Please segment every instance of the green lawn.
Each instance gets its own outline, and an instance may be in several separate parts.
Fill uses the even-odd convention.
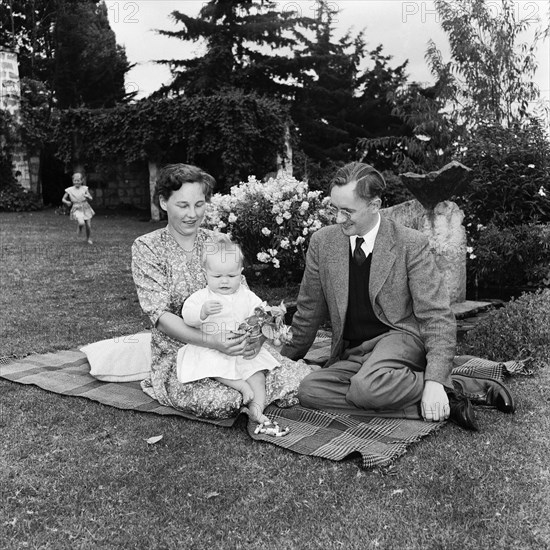
[[[515,379],[509,383],[518,401],[518,411],[513,417],[490,410],[478,410],[481,433],[471,434],[451,425],[413,447],[390,468],[383,471],[362,471],[357,457],[338,463],[297,455],[271,445],[252,442],[242,424],[229,430],[173,417],[122,411],[81,399],[55,395],[36,388],[0,380],[1,487],[0,548],[81,549],[95,548],[222,549],[484,549],[550,549],[550,391],[550,374],[543,368],[533,378]],[[73,347],[104,338],[136,332],[148,324],[140,311],[130,274],[130,245],[135,237],[161,226],[132,216],[99,215],[94,218],[94,246],[87,245],[67,217],[44,212],[21,214],[0,213],[0,245],[1,329],[0,356],[19,356]],[[162,442],[148,447],[146,438],[163,433]]]

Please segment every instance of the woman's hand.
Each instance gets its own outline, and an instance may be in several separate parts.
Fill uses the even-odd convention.
[[[244,350],[243,357],[246,359],[252,359],[258,355],[263,344],[266,340],[266,338],[263,334],[258,337],[252,340],[248,340]]]
[[[244,355],[245,350],[247,346],[247,334],[240,334],[228,331],[223,331],[208,336],[209,342],[212,348],[217,350],[225,354],[232,356]]]

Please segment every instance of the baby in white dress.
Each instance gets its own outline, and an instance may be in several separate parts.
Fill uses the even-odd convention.
[[[188,325],[199,328],[206,334],[231,331],[237,332],[241,323],[253,314],[255,308],[263,303],[257,295],[241,284],[243,264],[243,257],[239,246],[226,238],[206,246],[203,260],[207,281],[207,287],[192,294],[185,302],[182,309],[182,317]],[[188,344],[179,349],[177,357],[177,379],[183,383],[205,378],[213,378],[241,392],[250,417],[260,423],[269,423],[269,419],[263,413],[265,406],[265,371],[272,369],[279,365],[278,361],[263,347],[253,359],[246,359],[241,356],[230,356],[216,350],[191,344]]]

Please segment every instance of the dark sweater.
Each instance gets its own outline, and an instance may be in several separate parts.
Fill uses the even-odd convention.
[[[374,313],[368,290],[369,288],[369,283],[372,254],[370,254],[362,265],[359,267],[353,259],[350,250],[349,269],[349,292],[348,305],[345,323],[343,338],[349,342],[348,347],[354,347],[389,330],[390,328],[377,319]]]

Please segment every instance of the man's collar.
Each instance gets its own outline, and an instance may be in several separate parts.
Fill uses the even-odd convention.
[[[362,237],[364,240],[362,247],[366,255],[370,254],[374,247],[375,240],[379,230],[381,221],[381,217],[378,212],[378,220],[375,226]],[[356,241],[359,236],[358,235],[354,235],[350,237],[351,248],[353,252],[355,249]]]

